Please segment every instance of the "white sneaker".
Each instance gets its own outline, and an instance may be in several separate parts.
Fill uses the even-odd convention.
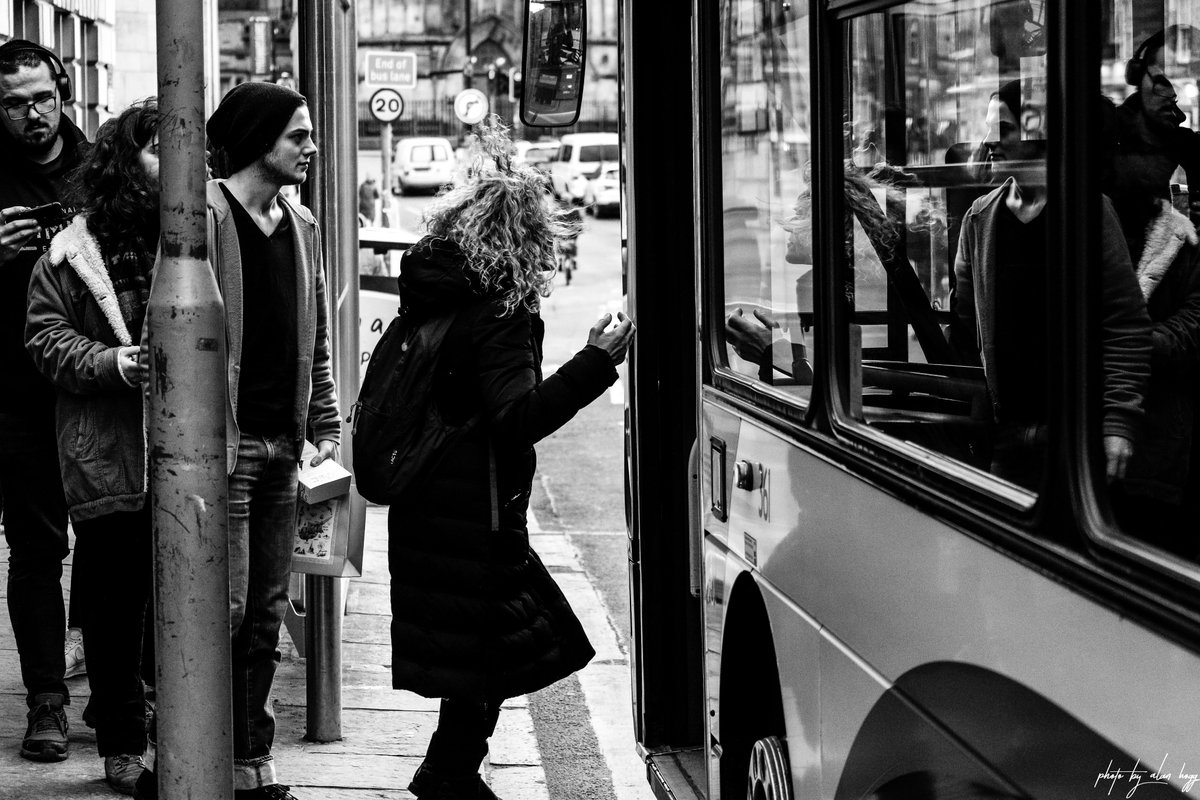
[[[82,634],[79,629],[68,629],[64,644],[64,656],[65,668],[64,679],[86,674],[86,664]]]

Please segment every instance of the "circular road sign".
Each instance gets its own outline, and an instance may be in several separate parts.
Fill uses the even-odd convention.
[[[486,95],[478,89],[465,89],[456,95],[454,102],[454,109],[457,117],[465,124],[472,125],[481,122],[488,112],[488,100]]]
[[[381,88],[373,93],[369,102],[370,112],[376,120],[382,123],[389,123],[394,121],[402,115],[404,108],[404,102],[399,92],[390,88]]]

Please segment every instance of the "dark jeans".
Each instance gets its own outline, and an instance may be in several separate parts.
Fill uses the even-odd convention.
[[[277,648],[288,599],[288,587],[296,520],[298,457],[291,436],[261,437],[243,433],[238,447],[236,465],[229,479],[228,497],[235,789],[250,789],[276,782],[271,752],[276,723],[270,705],[270,693],[280,654]]]
[[[68,555],[67,511],[62,489],[52,417],[48,421],[0,413],[0,484],[4,492],[4,529],[9,551],[7,602],[19,654],[22,676],[31,708],[35,694],[56,693],[69,703],[69,693],[64,680],[64,647],[65,615],[61,583],[63,559]]]
[[[78,578],[74,583],[83,592],[76,610],[84,635],[89,683],[93,693],[88,705],[94,718],[99,755],[142,754],[146,747],[144,689],[142,678],[144,635],[151,622],[147,616],[153,581],[152,519],[149,506],[137,512],[114,513],[75,523],[76,539],[75,568]]]
[[[468,776],[476,773],[487,750],[487,740],[493,733],[498,720],[502,700],[487,701],[452,698],[446,698],[441,701],[438,725],[427,752],[426,760],[435,773],[444,776]]]

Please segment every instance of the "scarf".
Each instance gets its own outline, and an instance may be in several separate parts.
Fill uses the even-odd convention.
[[[121,316],[135,342],[140,333],[145,319],[150,287],[150,278],[154,263],[154,251],[146,246],[144,239],[139,236],[130,238],[120,245],[106,243],[102,248]]]

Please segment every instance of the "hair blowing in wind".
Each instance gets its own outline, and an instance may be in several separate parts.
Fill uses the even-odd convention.
[[[464,255],[469,269],[478,274],[484,292],[499,292],[503,297],[506,316],[523,305],[531,311],[537,311],[540,296],[548,296],[556,269],[555,239],[576,234],[578,225],[563,214],[550,196],[546,177],[528,165],[511,163],[514,149],[506,128],[494,114],[476,127],[465,164],[454,184],[431,203],[423,217],[429,234],[456,244]]]

